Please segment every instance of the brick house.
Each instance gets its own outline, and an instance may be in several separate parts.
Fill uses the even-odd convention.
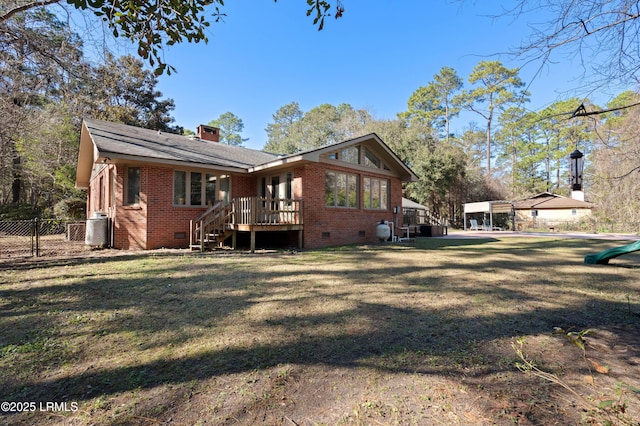
[[[96,212],[103,212],[109,220],[109,246],[122,249],[198,248],[230,241],[232,245],[248,243],[252,250],[257,246],[276,242],[310,248],[348,244],[371,243],[377,241],[375,228],[383,220],[395,222],[402,219],[402,183],[418,180],[416,176],[377,135],[372,134],[311,150],[284,156],[218,143],[218,128],[200,125],[196,137],[188,137],[86,118],[82,123],[76,182],[76,187],[87,189],[87,215],[92,218]]]
[[[593,203],[584,201],[584,195],[580,190],[578,197],[574,197],[577,191],[573,191],[572,198],[566,197],[548,192],[543,192],[523,200],[515,201],[513,205],[516,227],[523,229],[529,227],[548,227],[555,228],[561,225],[567,225],[589,219],[592,215]]]

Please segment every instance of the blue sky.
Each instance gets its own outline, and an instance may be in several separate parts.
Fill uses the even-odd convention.
[[[265,129],[279,107],[296,100],[304,112],[323,103],[349,103],[355,108],[367,108],[378,119],[391,119],[406,109],[407,101],[416,89],[429,83],[443,66],[453,67],[465,81],[474,66],[482,60],[501,60],[507,67],[522,67],[520,76],[528,84],[532,97],[529,109],[539,109],[574,92],[579,71],[573,63],[565,60],[546,68],[533,80],[540,63],[524,64],[501,54],[517,46],[529,35],[528,21],[506,17],[495,21],[489,16],[500,13],[498,2],[485,2],[441,0],[387,1],[343,0],[345,12],[341,19],[327,18],[324,31],[318,31],[306,13],[307,6],[304,0],[255,0],[247,7],[248,2],[228,1],[223,10],[227,15],[224,22],[212,23],[209,32],[209,43],[175,45],[165,51],[165,61],[175,66],[179,72],[160,78],[158,88],[165,98],[172,98],[177,106],[173,114],[177,124],[192,130],[228,111],[243,119],[247,147],[261,149],[267,140]],[[471,119],[483,124],[479,116],[467,114],[453,122],[454,129],[462,129]],[[530,21],[545,17],[527,16]]]

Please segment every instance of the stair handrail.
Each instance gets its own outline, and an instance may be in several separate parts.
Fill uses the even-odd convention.
[[[208,235],[210,234],[224,231],[224,225],[228,220],[229,215],[225,203],[222,201],[218,201],[210,207],[195,220],[190,221],[191,233],[190,240],[191,240],[190,244],[194,245],[199,244],[202,250],[204,249],[204,245]]]
[[[224,231],[224,225],[228,223],[229,213],[229,208],[222,202],[216,203],[216,208],[211,210],[208,215],[205,215],[201,220],[205,233],[215,233]]]
[[[195,218],[194,222],[199,222],[217,210],[224,206],[224,202],[222,201],[218,201],[210,207],[204,212],[196,219]]]

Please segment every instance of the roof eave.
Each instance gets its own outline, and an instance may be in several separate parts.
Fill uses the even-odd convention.
[[[207,163],[162,159],[150,157],[135,156],[105,151],[102,151],[97,154],[96,162],[104,162],[114,164],[147,164],[173,166],[202,169],[206,169],[214,171],[223,171],[244,174],[248,173],[248,169],[244,167],[238,167],[218,165]]]
[[[88,188],[91,177],[92,170],[94,162],[94,159],[97,155],[97,150],[84,121],[83,122],[81,127],[80,144],[78,154],[78,165],[76,171],[75,187],[79,189],[84,189]]]
[[[299,155],[295,154],[297,155],[288,156],[276,159],[276,160],[261,164],[250,167],[247,169],[248,173],[258,172],[279,167],[301,162],[305,160],[313,161],[303,155]]]

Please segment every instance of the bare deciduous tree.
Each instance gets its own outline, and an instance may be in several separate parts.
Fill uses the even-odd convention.
[[[548,20],[535,23],[528,22],[531,32],[529,38],[523,41],[516,53],[522,57],[532,61],[539,61],[540,68],[562,57],[576,59],[582,66],[581,85],[588,91],[602,90],[606,87],[616,91],[637,84],[640,76],[640,58],[637,53],[640,49],[640,3],[632,0],[518,0],[511,9],[505,11],[505,15],[525,20],[531,16],[541,13],[545,16],[550,16]]]

